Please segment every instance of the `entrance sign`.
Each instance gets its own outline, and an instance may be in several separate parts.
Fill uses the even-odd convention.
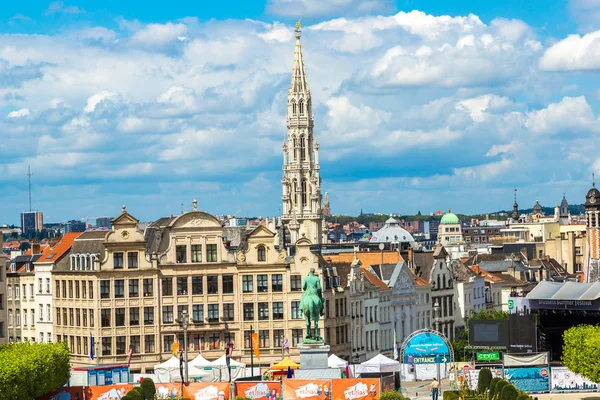
[[[409,337],[403,346],[403,363],[409,363],[420,364],[447,363],[451,362],[451,351],[446,339],[436,332],[428,330],[418,331]]]
[[[480,352],[478,353],[477,354],[477,361],[498,361],[500,360],[500,356],[499,352]]]

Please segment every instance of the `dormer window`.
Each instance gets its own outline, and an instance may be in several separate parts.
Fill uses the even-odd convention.
[[[257,257],[259,262],[265,262],[266,260],[266,249],[264,245],[261,245],[257,247]]]

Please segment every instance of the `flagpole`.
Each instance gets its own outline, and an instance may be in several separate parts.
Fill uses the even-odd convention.
[[[250,341],[251,355],[250,353],[251,359],[251,376],[254,376],[254,371],[253,358],[254,349],[252,341],[253,339],[253,327],[251,324],[250,329]]]

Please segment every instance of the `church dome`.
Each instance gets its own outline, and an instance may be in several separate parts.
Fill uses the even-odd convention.
[[[385,221],[384,227],[377,231],[372,234],[371,242],[382,242],[386,243],[397,242],[414,242],[414,239],[410,233],[401,227],[398,221],[391,217]]]
[[[598,207],[598,206],[600,202],[600,192],[594,185],[588,192],[586,196],[586,201],[584,205],[586,207]]]
[[[449,208],[448,213],[444,214],[440,222],[440,224],[445,225],[455,225],[460,224],[459,218],[458,218]]]
[[[564,195],[563,194],[563,198],[561,202],[561,207],[568,207],[568,203]]]
[[[532,210],[532,214],[543,214],[542,206],[540,205],[538,200],[536,200],[536,204],[534,206]]]

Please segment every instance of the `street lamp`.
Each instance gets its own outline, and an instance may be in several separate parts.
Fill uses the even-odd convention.
[[[438,331],[439,333],[439,318],[440,306],[436,299],[436,301],[433,307],[433,314],[434,330]]]
[[[184,309],[181,314],[179,321],[184,331],[184,361],[185,365],[184,374],[184,381],[187,382],[189,381],[188,370],[188,346],[187,331],[189,322],[188,313],[186,309]]]

